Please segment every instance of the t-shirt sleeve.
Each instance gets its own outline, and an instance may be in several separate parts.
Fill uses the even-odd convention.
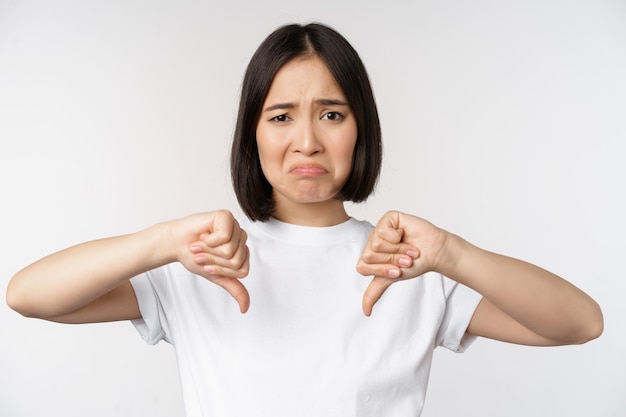
[[[444,294],[446,298],[446,304],[444,316],[437,335],[437,345],[459,353],[463,352],[472,344],[476,337],[465,332],[482,297],[482,295],[470,288],[454,281],[446,277],[442,277],[443,281]]]
[[[168,341],[167,334],[167,324],[166,317],[162,301],[165,297],[165,277],[162,270],[158,269],[138,275],[130,280],[134,290],[142,317],[140,319],[132,320],[132,323],[140,334],[143,340],[152,346],[162,340]]]

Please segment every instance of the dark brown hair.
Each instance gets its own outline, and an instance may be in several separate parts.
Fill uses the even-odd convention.
[[[274,77],[281,67],[294,58],[309,55],[317,56],[324,62],[342,90],[355,117],[358,133],[354,151],[352,172],[337,196],[342,201],[363,202],[372,193],[378,178],[382,161],[381,129],[374,97],[365,68],[356,51],[342,35],[327,26],[317,23],[305,25],[292,24],[280,27],[263,41],[249,62],[243,81],[237,121],[231,152],[231,175],[234,188],[239,204],[246,215],[253,220],[266,221],[271,217],[274,207],[272,188],[261,170],[256,139],[256,130],[263,104]]]

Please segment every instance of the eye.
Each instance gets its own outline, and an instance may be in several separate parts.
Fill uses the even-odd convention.
[[[291,119],[289,117],[287,114],[281,114],[270,119],[270,121],[277,122],[285,122]]]
[[[322,115],[322,119],[336,121],[343,119],[344,116],[341,113],[333,111],[329,111]]]

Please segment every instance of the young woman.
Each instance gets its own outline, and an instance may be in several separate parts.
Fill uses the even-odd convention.
[[[137,233],[84,243],[46,257],[18,272],[8,285],[7,300],[11,307],[26,316],[71,323],[132,320],[145,341],[152,344],[165,339],[176,349],[187,416],[416,416],[422,411],[433,349],[439,345],[462,352],[477,335],[527,345],[581,344],[602,334],[602,311],[590,297],[566,281],[534,265],[479,249],[461,238],[417,217],[391,210],[375,226],[348,216],[343,201],[365,201],[377,182],[381,161],[381,135],[375,103],[366,72],[357,54],[343,37],[323,24],[282,26],[261,44],[246,70],[231,157],[232,183],[246,217],[237,221],[229,211],[206,212],[158,224]]]

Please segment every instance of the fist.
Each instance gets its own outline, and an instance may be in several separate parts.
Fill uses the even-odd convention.
[[[357,271],[362,275],[374,277],[366,290],[363,299],[363,311],[367,316],[371,315],[374,304],[379,300],[388,287],[397,281],[418,277],[429,271],[437,270],[445,244],[447,232],[420,218],[395,211],[390,211],[383,216],[372,231],[357,265]]]
[[[188,270],[202,276],[213,283],[222,287],[238,302],[241,312],[245,313],[249,307],[249,295],[247,290],[240,280],[248,275],[249,267],[249,252],[246,244],[247,235],[230,212],[225,210],[195,214],[176,221],[172,229],[173,239],[177,244],[177,258]]]

